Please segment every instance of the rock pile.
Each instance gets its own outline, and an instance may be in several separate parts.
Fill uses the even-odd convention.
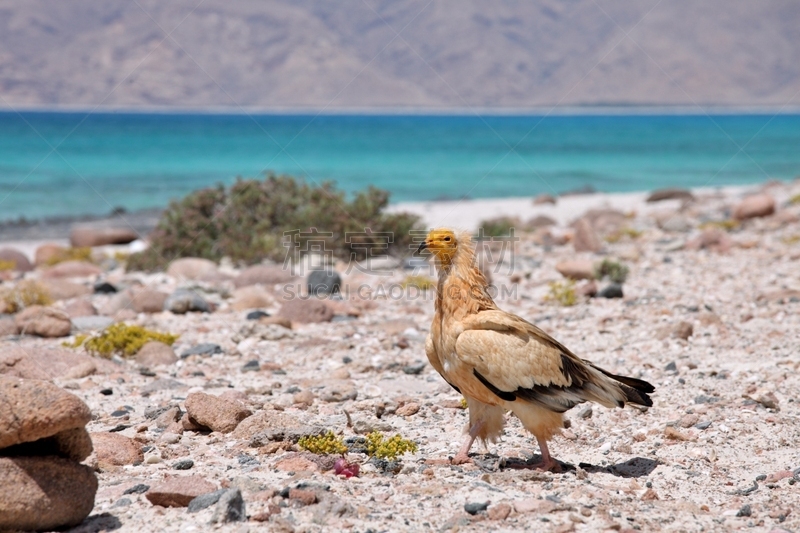
[[[98,481],[90,468],[79,463],[92,453],[92,442],[85,428],[92,415],[86,404],[75,396],[48,382],[22,379],[0,375],[0,480],[0,530],[46,530],[77,525],[87,517],[93,508]]]

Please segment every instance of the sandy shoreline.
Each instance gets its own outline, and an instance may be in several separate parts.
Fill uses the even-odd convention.
[[[543,204],[535,205],[531,197],[419,202],[408,202],[392,205],[388,211],[397,212],[406,211],[420,216],[427,227],[449,226],[471,231],[475,231],[483,220],[504,216],[520,218],[523,222],[540,215],[552,218],[559,225],[567,225],[590,209],[616,209],[626,213],[634,212],[640,215],[648,215],[654,212],[678,208],[681,204],[681,200],[669,200],[648,204],[646,200],[651,191],[639,191],[637,192],[580,194],[556,197],[556,204]],[[697,197],[713,196],[722,200],[734,201],[741,198],[747,194],[760,189],[762,185],[711,187],[689,189]]]
[[[552,218],[560,226],[565,226],[590,209],[616,209],[626,213],[649,215],[655,212],[679,208],[680,200],[669,200],[656,203],[646,203],[650,190],[637,192],[580,194],[556,197],[556,204],[534,204],[532,197],[508,198],[490,198],[438,201],[404,202],[392,204],[387,208],[388,212],[409,212],[420,216],[425,228],[447,226],[474,232],[484,220],[503,216],[516,217],[523,222],[540,215]],[[77,226],[132,228],[145,237],[156,226],[161,210],[149,209],[113,216],[51,222],[47,221],[35,222],[21,226],[9,224],[0,227],[0,245],[18,249],[32,258],[36,248],[44,243],[67,245],[71,228]],[[723,201],[733,202],[761,188],[763,184],[741,186],[707,187],[689,189],[698,197],[713,197]],[[789,196],[778,194],[778,202],[785,201]]]

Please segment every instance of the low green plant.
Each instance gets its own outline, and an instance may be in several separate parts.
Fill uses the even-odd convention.
[[[600,280],[606,278],[615,283],[621,284],[625,282],[629,273],[629,268],[625,265],[617,261],[605,258],[594,266],[594,278]]]
[[[119,251],[115,251],[113,255],[113,259],[121,263],[123,263],[127,262],[128,258],[130,257],[130,253],[126,252]]]
[[[468,404],[466,398],[462,397],[460,401],[461,409],[466,409],[468,408]]]
[[[24,280],[9,290],[4,291],[1,296],[5,306],[5,312],[10,313],[15,313],[27,307],[35,305],[47,305],[51,304],[53,300],[47,288],[38,282],[33,280]]]
[[[172,346],[179,336],[147,329],[141,326],[119,323],[110,325],[97,336],[77,336],[71,347],[75,348],[82,346],[90,353],[108,358],[115,354],[126,357],[130,357],[136,354],[144,344],[150,341],[158,341]]]
[[[371,433],[366,436],[366,441],[367,455],[381,459],[395,460],[399,455],[407,453],[415,453],[418,448],[416,443],[410,440],[404,439],[398,434],[386,439],[382,433],[376,431]]]
[[[331,431],[329,431],[322,435],[309,435],[302,437],[298,440],[298,446],[315,454],[343,454],[348,450],[342,438],[336,435]]]
[[[741,224],[738,220],[732,219],[727,219],[723,220],[711,221],[703,222],[698,228],[703,229],[718,228],[723,230],[729,232],[738,228]]]
[[[789,203],[793,205],[798,204],[800,204],[800,194],[796,194],[789,199]]]
[[[62,342],[62,346],[69,348],[79,348],[85,341],[89,336],[85,334],[77,334],[72,342],[66,341]]]
[[[133,254],[128,259],[128,270],[160,271],[172,260],[181,257],[199,257],[217,261],[226,256],[237,264],[254,264],[266,259],[283,261],[292,248],[300,254],[309,248],[309,243],[322,246],[338,258],[362,260],[375,252],[397,254],[407,252],[411,243],[411,230],[417,228],[419,217],[406,213],[385,213],[389,198],[389,192],[372,187],[356,193],[351,201],[330,182],[314,186],[288,176],[269,175],[263,180],[239,179],[227,189],[222,185],[193,192],[181,200],[172,202],[163,215],[151,236],[151,246],[145,251]]]
[[[71,247],[60,251],[55,255],[47,259],[46,263],[49,267],[65,261],[74,260],[92,262],[92,249],[89,247]]]
[[[401,285],[404,289],[408,289],[410,287],[414,287],[424,291],[427,290],[436,288],[436,282],[425,276],[417,275],[410,275],[401,280]]]
[[[575,283],[571,280],[564,281],[557,281],[549,283],[549,292],[545,297],[545,301],[556,303],[566,307],[575,305],[577,302],[577,298],[575,290]]]
[[[640,237],[643,233],[642,231],[634,229],[626,226],[618,230],[613,232],[605,237],[606,241],[613,244],[620,241],[626,237],[630,239],[634,240]]]
[[[16,267],[16,263],[15,261],[7,260],[0,260],[0,271],[5,271],[14,270]]]
[[[519,219],[512,217],[503,216],[481,221],[480,226],[479,226],[483,231],[482,236],[487,237],[506,237],[510,236],[511,230],[516,229],[521,227],[521,223]]]

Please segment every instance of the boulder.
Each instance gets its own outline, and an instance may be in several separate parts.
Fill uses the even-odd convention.
[[[592,227],[587,218],[580,218],[575,224],[575,233],[573,239],[573,245],[576,252],[592,252],[596,253],[602,251],[603,244],[598,235]]]
[[[358,395],[357,390],[353,381],[345,379],[328,379],[319,393],[320,400],[327,402],[342,402],[356,399]]]
[[[327,322],[331,321],[334,315],[333,310],[323,301],[313,298],[308,298],[304,299],[298,298],[283,302],[279,314],[282,317],[293,322],[306,323]]]
[[[737,220],[745,220],[753,218],[763,217],[771,215],[775,213],[776,203],[774,198],[768,194],[763,193],[750,196],[746,198],[734,208],[733,217]]]
[[[157,341],[149,341],[143,345],[141,349],[136,354],[135,358],[137,363],[143,366],[147,367],[173,364],[179,360],[172,347],[164,343]]]
[[[594,280],[590,280],[578,286],[575,290],[577,295],[586,297],[590,298],[595,297],[598,293],[598,288],[597,284]]]
[[[48,243],[40,246],[36,249],[34,257],[34,262],[37,267],[47,266],[52,264],[60,258],[65,256],[68,250],[66,247],[56,244]]]
[[[531,219],[525,224],[525,228],[530,231],[545,227],[553,226],[557,224],[555,220],[550,217],[543,215],[537,215]]]
[[[198,280],[202,278],[215,275],[218,270],[217,264],[207,259],[189,257],[174,260],[168,265],[167,274],[180,280]]]
[[[31,442],[17,444],[3,449],[0,456],[53,456],[79,462],[87,458],[92,452],[93,448],[91,438],[84,427],[79,427],[62,431],[54,435]]]
[[[84,427],[91,419],[91,412],[86,404],[76,396],[49,382],[0,375],[0,405],[4,406],[0,411],[0,449],[31,442],[50,437],[65,431]]]
[[[324,429],[310,426],[304,423],[295,416],[276,410],[264,410],[257,413],[241,422],[230,436],[234,439],[248,441],[252,447],[262,446],[271,441],[288,441],[295,442],[304,436],[318,434]]]
[[[74,260],[67,260],[43,271],[42,276],[46,278],[61,278],[84,277],[100,275],[102,271],[99,267],[86,261]]]
[[[163,310],[170,311],[176,314],[184,314],[188,312],[210,312],[210,307],[208,303],[197,291],[188,289],[178,289],[168,296],[163,303]]]
[[[19,334],[19,329],[13,317],[0,317],[0,336],[15,335]]]
[[[73,327],[78,331],[84,332],[89,331],[101,331],[113,324],[114,320],[110,317],[93,315],[83,316],[73,317],[71,320]]]
[[[133,310],[133,300],[132,293],[129,289],[121,292],[119,292],[113,295],[99,310],[99,314],[107,316],[114,316],[121,311],[126,310]]]
[[[623,297],[623,292],[622,285],[615,283],[611,283],[596,293],[596,297],[608,298],[610,299]]]
[[[117,288],[112,284],[106,281],[96,282],[93,286],[93,292],[96,294],[114,294],[118,292]]]
[[[560,274],[566,278],[574,280],[590,279],[594,279],[594,265],[592,261],[575,259],[573,260],[562,261],[556,265],[556,269]]]
[[[65,305],[64,310],[67,315],[71,318],[92,316],[97,315],[97,311],[91,301],[92,300],[80,298],[82,299],[77,299]]]
[[[669,200],[679,200],[685,202],[690,202],[695,200],[695,198],[691,191],[686,189],[674,188],[667,188],[663,189],[659,189],[654,191],[647,197],[646,201],[649,203],[659,202]]]
[[[106,470],[110,467],[136,464],[144,462],[144,456],[141,449],[142,445],[136,441],[118,433],[99,432],[101,433],[92,433],[91,437],[97,459],[97,463],[100,468]]]
[[[242,311],[252,309],[265,308],[271,306],[274,302],[274,298],[271,292],[259,286],[249,286],[236,289],[234,292],[231,304],[231,308],[237,311]]]
[[[48,338],[68,336],[72,326],[71,321],[68,315],[62,311],[49,307],[35,305],[27,308],[16,315],[15,320],[19,329],[23,334],[34,335]]]
[[[0,251],[0,262],[9,262],[14,264],[12,270],[20,272],[27,272],[33,270],[33,266],[26,255],[19,251],[13,248],[2,248]]]
[[[83,353],[59,348],[25,348],[11,344],[0,351],[0,374],[10,376],[38,380],[49,380],[57,378],[80,378],[96,373],[110,373],[118,370],[117,364],[109,360],[92,357]]]
[[[21,530],[30,531],[58,529],[78,525],[87,517],[93,508],[98,485],[98,481],[90,467],[62,458],[46,456],[42,457],[0,457],[0,477],[3,481],[0,485],[0,530]]]
[[[252,415],[252,411],[246,408],[239,402],[199,392],[195,392],[189,395],[185,401],[186,410],[191,421],[215,431],[226,433],[232,432],[242,420]]]
[[[159,291],[150,289],[140,289],[133,291],[130,300],[130,306],[136,313],[155,313],[163,311],[169,295]]]
[[[557,198],[549,194],[541,194],[534,197],[533,202],[534,205],[541,205],[548,204],[555,205],[557,202]]]
[[[671,337],[686,340],[693,335],[693,325],[690,323],[685,321],[681,321],[676,324],[664,326],[657,329],[655,334],[657,338],[662,340]]]
[[[718,228],[707,228],[702,231],[700,235],[688,241],[684,247],[688,250],[692,250],[709,249],[718,253],[725,253],[729,252],[732,246],[732,239],[722,230]]]
[[[67,300],[88,295],[92,293],[92,289],[84,285],[60,279],[45,279],[40,282],[47,291],[53,300]]]
[[[684,215],[680,213],[663,213],[656,217],[656,222],[659,228],[665,231],[674,232],[687,232],[691,230],[692,225],[689,219]]]
[[[339,293],[342,281],[340,275],[336,272],[332,270],[314,270],[309,273],[307,280],[307,289],[309,294],[317,296],[324,295],[335,294]]]
[[[139,238],[138,233],[130,228],[100,228],[84,226],[77,226],[72,229],[70,236],[70,242],[73,247],[90,247],[119,244],[127,244],[136,240]]]
[[[167,479],[153,486],[145,493],[145,497],[154,505],[165,507],[186,507],[195,498],[199,496],[216,490],[218,488],[213,484],[200,476],[192,475],[190,476],[178,476]]]
[[[270,286],[283,283],[288,283],[294,279],[290,269],[277,265],[255,265],[244,270],[232,281],[237,288],[259,284]]]
[[[621,230],[628,222],[628,217],[622,212],[618,210],[607,208],[589,209],[582,218],[588,221],[592,229],[599,235],[607,235]]]
[[[241,492],[239,488],[233,488],[227,490],[220,496],[211,519],[210,523],[214,524],[247,521],[246,508]]]

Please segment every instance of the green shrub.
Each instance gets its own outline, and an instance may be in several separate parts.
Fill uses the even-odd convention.
[[[556,303],[563,306],[572,306],[576,304],[577,298],[574,287],[575,283],[571,280],[564,281],[558,281],[549,283],[549,292],[545,297],[545,301]]]
[[[74,260],[92,262],[92,249],[89,247],[79,247],[75,248],[71,247],[60,251],[54,256],[48,259],[46,263],[49,267],[65,261]]]
[[[82,345],[90,353],[104,357],[109,358],[114,354],[130,357],[136,354],[144,344],[150,341],[158,341],[172,346],[179,336],[146,329],[141,326],[120,323],[110,325],[100,334],[92,337],[76,336],[75,342],[68,346],[76,348]]]
[[[298,446],[315,454],[343,454],[348,450],[342,438],[336,435],[330,430],[326,434],[320,435],[309,435],[302,437],[298,440]]]
[[[11,289],[2,291],[0,298],[5,303],[5,313],[15,313],[27,307],[35,305],[42,305],[44,306],[52,304],[52,298],[47,288],[38,282],[33,280],[24,280]]]
[[[595,265],[594,272],[594,277],[599,280],[607,277],[612,282],[620,284],[624,283],[629,273],[629,268],[625,265],[619,262],[608,259],[603,259],[603,261]]]
[[[420,222],[417,216],[405,213],[388,214],[383,212],[388,204],[389,192],[372,187],[358,193],[348,202],[344,192],[337,189],[329,182],[314,186],[287,176],[268,175],[264,180],[240,179],[227,189],[221,185],[193,192],[182,200],[170,204],[152,235],[150,248],[128,258],[128,270],[162,270],[171,260],[181,257],[199,257],[217,261],[226,255],[238,264],[254,264],[266,259],[283,261],[288,250],[284,243],[284,231],[308,232],[313,228],[322,233],[331,232],[332,236],[326,237],[297,234],[298,250],[304,250],[308,241],[321,242],[338,258],[348,260],[352,257],[360,261],[368,256],[370,245],[379,245],[387,241],[379,235],[351,236],[350,242],[346,242],[345,233],[363,233],[366,227],[374,233],[393,232],[393,241],[383,248],[373,248],[373,254],[404,253],[411,242],[410,232]]]
[[[701,229],[709,229],[718,228],[728,232],[732,231],[738,228],[741,224],[738,220],[732,219],[726,219],[724,220],[710,221],[704,222],[698,226]]]
[[[479,227],[483,229],[483,237],[509,237],[512,229],[520,228],[521,224],[519,218],[503,216],[482,221]]]
[[[376,431],[371,433],[366,436],[367,442],[367,454],[375,458],[394,460],[397,456],[407,453],[414,453],[418,450],[416,443],[410,440],[404,439],[398,434],[386,440],[381,433]]]
[[[643,233],[642,231],[631,228],[626,226],[618,230],[611,233],[605,237],[606,241],[613,244],[618,242],[627,237],[633,240],[638,239]]]

